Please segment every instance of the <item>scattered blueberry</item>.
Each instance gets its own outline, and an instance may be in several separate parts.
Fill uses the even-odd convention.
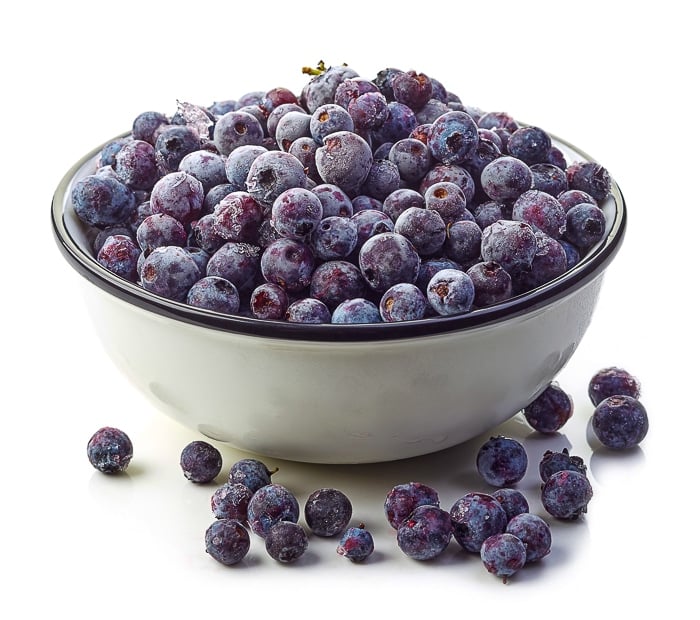
[[[332,488],[322,488],[311,493],[304,506],[304,513],[306,522],[310,530],[318,536],[329,537],[337,535],[346,529],[352,516],[352,506],[348,497],[339,490]]]
[[[265,546],[266,550],[271,557],[281,563],[289,563],[297,561],[304,553],[308,547],[308,537],[302,526],[295,522],[285,521],[278,521],[270,527],[265,538]]]
[[[489,537],[483,542],[480,550],[480,554],[483,564],[489,572],[503,579],[503,583],[507,583],[508,577],[510,577],[523,567],[526,561],[526,548],[522,541],[517,537],[509,533],[500,533]]]
[[[180,454],[180,463],[184,476],[189,480],[196,483],[204,483],[211,482],[220,473],[222,466],[222,458],[221,454],[217,448],[207,442],[198,440],[187,444]]]
[[[500,502],[490,494],[475,492],[469,492],[455,502],[450,511],[453,527],[453,534],[456,541],[466,550],[473,553],[478,553],[484,541],[490,536],[504,532],[508,521],[507,516]]]
[[[397,542],[400,549],[411,558],[418,560],[428,560],[436,557],[445,550],[451,539],[453,527],[450,514],[436,506],[430,505],[423,505],[417,507],[399,526],[397,530]]]
[[[205,532],[205,548],[207,553],[216,560],[225,565],[234,565],[241,561],[249,551],[250,545],[250,538],[246,529],[237,521],[233,519],[220,519],[211,524]]]
[[[624,395],[639,399],[641,391],[641,386],[639,380],[624,369],[616,367],[606,367],[596,372],[589,382],[588,390],[588,394],[593,405],[597,405],[604,399],[610,396],[619,395]]]
[[[88,459],[95,469],[103,473],[110,474],[125,471],[133,456],[133,446],[129,437],[122,430],[112,427],[102,427],[95,432],[88,441],[87,448]]]
[[[229,471],[228,478],[229,485],[239,483],[250,489],[253,493],[264,486],[271,484],[271,476],[279,469],[269,470],[266,465],[257,459],[249,458],[245,458],[237,461],[232,465]]]
[[[439,498],[436,490],[429,486],[418,482],[410,482],[403,484],[397,485],[390,490],[385,499],[384,506],[385,514],[390,524],[394,529],[398,529],[402,522],[419,506],[426,505],[439,506]]]
[[[570,455],[566,447],[561,452],[549,450],[545,451],[539,463],[539,471],[542,481],[546,482],[552,474],[564,470],[575,471],[586,476],[587,468],[582,458],[574,455]]]
[[[579,518],[583,513],[587,512],[587,506],[594,494],[590,483],[586,476],[576,471],[562,470],[551,475],[541,488],[541,500],[546,512],[557,518],[567,520],[574,520]]]
[[[500,488],[493,491],[491,494],[500,503],[504,510],[509,521],[515,516],[520,514],[529,512],[529,504],[526,497],[518,490],[510,488]]]
[[[488,484],[500,487],[515,484],[523,478],[526,472],[528,461],[527,454],[521,443],[514,439],[498,435],[490,438],[482,445],[477,454],[476,462],[477,470]]]
[[[254,493],[249,488],[240,483],[227,483],[215,489],[210,501],[211,508],[215,518],[220,519],[233,519],[244,524],[247,520],[247,510],[250,499]]]
[[[281,521],[297,522],[299,517],[299,507],[297,499],[286,487],[276,483],[271,483],[256,490],[248,503],[247,519],[251,530],[260,537],[265,538],[273,525]]]
[[[604,446],[616,450],[622,450],[631,448],[639,444],[646,437],[649,427],[648,416],[645,407],[635,397],[624,395],[614,395],[606,398],[599,402],[594,411],[592,418],[592,428],[596,436]]]
[[[361,562],[367,559],[371,555],[374,550],[374,542],[371,534],[361,522],[358,527],[350,527],[342,535],[336,550],[338,554],[347,558],[353,562]]]
[[[573,414],[573,400],[556,382],[549,384],[537,398],[524,408],[525,418],[533,429],[542,433],[554,433],[561,429]]]
[[[525,546],[527,563],[537,561],[549,554],[551,547],[552,540],[550,528],[546,521],[537,515],[530,513],[521,513],[511,518],[506,527],[506,532],[516,536],[522,541]]]

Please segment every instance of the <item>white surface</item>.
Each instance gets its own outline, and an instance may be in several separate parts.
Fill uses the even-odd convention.
[[[0,42],[4,66],[2,174],[3,192],[3,442],[0,459],[3,480],[0,614],[4,617],[227,617],[412,617],[421,614],[484,617],[590,616],[659,612],[673,617],[691,601],[698,548],[692,505],[697,473],[693,455],[698,436],[696,267],[698,102],[691,90],[699,49],[685,5],[671,0],[653,11],[637,6],[633,17],[610,3],[515,3],[452,9],[426,4],[424,16],[372,2],[341,10],[324,5],[225,3],[174,3],[152,10],[144,2],[113,5],[71,2],[43,7],[20,5]],[[368,77],[384,66],[414,67],[437,77],[467,101],[486,109],[502,109],[575,143],[605,164],[621,186],[630,208],[629,236],[607,276],[590,331],[558,379],[575,398],[577,412],[558,440],[537,440],[516,418],[504,430],[523,439],[534,458],[547,448],[568,445],[589,463],[595,495],[584,521],[554,524],[554,552],[539,565],[521,571],[507,587],[483,570],[477,558],[452,547],[434,563],[419,563],[401,555],[382,516],[382,499],[393,484],[416,479],[436,486],[446,508],[464,492],[482,487],[474,473],[475,441],[428,457],[382,465],[314,466],[279,462],[278,479],[302,499],[319,486],[337,486],[351,496],[357,515],[374,532],[378,550],[369,565],[353,565],[334,554],[335,541],[312,539],[306,559],[293,566],[276,565],[256,538],[244,564],[227,570],[203,553],[203,533],[211,520],[207,505],[213,486],[193,486],[179,472],[179,451],[196,436],[152,409],[124,380],[99,347],[80,299],[77,276],[59,255],[49,232],[49,199],[64,170],[96,143],[120,132],[144,109],[172,111],[176,99],[205,103],[280,84],[299,89],[305,80],[297,68],[318,61],[346,62]],[[593,451],[585,436],[591,410],[584,389],[594,370],[612,364],[626,367],[640,377],[652,427],[640,450],[622,456]],[[84,446],[93,431],[105,423],[123,428],[134,441],[135,456],[127,477],[108,478],[91,469]],[[521,485],[537,513],[535,468]],[[243,455],[223,446],[226,467]]]

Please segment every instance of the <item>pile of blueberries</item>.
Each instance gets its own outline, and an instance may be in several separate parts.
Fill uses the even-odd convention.
[[[605,214],[599,206],[610,194],[611,180],[605,168],[595,162],[569,161],[542,128],[520,124],[505,112],[487,112],[466,104],[434,78],[421,73],[388,68],[367,80],[347,66],[325,67],[321,62],[298,96],[283,86],[204,106],[180,102],[173,116],[148,110],[135,117],[130,135],[107,143],[97,157],[95,172],[75,182],[71,195],[74,212],[92,230],[95,259],[107,269],[157,295],[211,311],[252,318],[303,323],[367,323],[403,321],[458,314],[496,304],[558,278],[579,261],[605,235]]]
[[[455,501],[449,512],[441,508],[437,490],[417,481],[396,485],[389,491],[384,502],[384,513],[391,527],[395,529],[397,543],[402,552],[416,560],[431,560],[444,551],[453,538],[467,552],[479,554],[486,569],[505,582],[527,564],[541,560],[551,551],[552,537],[548,521],[531,512],[526,496],[513,487],[526,475],[528,456],[520,441],[496,435],[483,444],[476,455],[476,469],[486,483],[496,488],[492,493],[468,492]],[[267,553],[280,563],[291,563],[302,557],[310,543],[306,528],[299,524],[300,504],[290,489],[272,481],[273,472],[257,459],[247,458],[233,463],[226,483],[215,490],[209,503],[215,520],[205,532],[205,551],[225,566],[239,563],[250,550],[251,532],[263,539]],[[599,370],[589,382],[588,395],[595,406],[590,425],[603,446],[613,450],[624,450],[638,445],[648,433],[648,416],[640,400],[640,381],[623,369],[612,367]],[[374,551],[374,539],[363,523],[349,527],[353,511],[350,499],[336,488],[320,488],[309,495],[302,510],[309,531],[319,537],[340,537],[336,552],[354,562],[364,562]],[[574,520],[583,516],[594,493],[583,460],[564,449],[560,452],[546,451],[538,464],[542,483],[540,497],[544,510],[555,519]],[[553,382],[523,412],[528,423],[537,431],[548,435],[559,431],[573,414],[573,399]],[[97,431],[88,443],[88,458],[97,470],[111,474],[126,470],[133,454],[132,443],[123,431],[108,426]],[[185,478],[195,483],[212,482],[222,470],[222,457],[218,449],[205,441],[192,441],[181,452],[180,463]]]

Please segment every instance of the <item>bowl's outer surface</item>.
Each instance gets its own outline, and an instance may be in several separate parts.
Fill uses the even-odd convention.
[[[498,320],[409,338],[351,341],[320,339],[266,337],[184,321],[166,312],[149,310],[149,300],[132,303],[133,290],[123,299],[112,293],[114,279],[91,258],[89,237],[70,209],[70,188],[75,180],[89,172],[94,153],[75,166],[56,193],[52,213],[57,241],[70,263],[84,276],[86,302],[100,339],[115,364],[165,413],[208,437],[261,455],[318,463],[357,463],[393,460],[429,453],[463,442],[494,427],[517,413],[544,389],[573,354],[592,318],[605,271],[624,235],[626,216],[624,201],[616,185],[605,207],[610,227],[595,269],[582,270],[572,286],[555,288],[556,294]],[[566,144],[561,147],[571,156],[588,157]],[[116,283],[128,290],[136,285]]]

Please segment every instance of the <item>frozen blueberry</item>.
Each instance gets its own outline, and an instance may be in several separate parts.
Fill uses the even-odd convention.
[[[102,427],[95,432],[89,440],[87,446],[87,456],[94,468],[103,473],[110,474],[124,471],[128,466],[133,456],[133,446],[129,437],[122,430],[112,427]]]
[[[581,190],[570,189],[559,194],[557,198],[565,211],[567,211],[574,206],[584,203],[594,204],[594,205],[598,206],[597,201],[589,194]]]
[[[282,116],[276,126],[274,136],[276,143],[281,150],[289,152],[293,143],[300,138],[308,138],[312,117],[304,112],[294,111],[290,111]]]
[[[199,180],[185,172],[172,172],[159,179],[154,186],[150,198],[152,213],[165,213],[180,221],[183,225],[187,225],[198,218],[202,210],[204,199],[204,192],[202,184]]]
[[[271,484],[271,476],[279,469],[269,470],[266,465],[257,459],[249,458],[245,458],[237,461],[232,465],[229,471],[228,480],[229,484],[234,484],[238,483],[242,484],[254,492],[266,485]]]
[[[553,164],[547,163],[538,163],[531,166],[531,170],[533,175],[533,189],[543,191],[555,197],[568,190],[568,184],[565,171]]]
[[[374,543],[373,538],[370,532],[366,530],[364,524],[360,523],[358,527],[349,527],[343,534],[336,549],[338,554],[347,558],[353,562],[361,562],[367,559],[371,555],[374,550]]]
[[[211,508],[215,518],[220,519],[234,519],[244,524],[247,519],[247,508],[253,493],[249,488],[240,483],[236,483],[232,484],[228,482],[215,490],[210,501]]]
[[[418,560],[428,560],[436,557],[445,550],[451,539],[453,527],[450,514],[436,506],[430,505],[423,505],[416,508],[399,526],[397,530],[397,542],[400,549],[411,558]]]
[[[112,235],[107,238],[97,254],[97,262],[113,273],[131,282],[137,282],[138,278],[137,264],[141,250],[136,244],[130,236],[122,235]]]
[[[504,532],[508,520],[505,512],[500,502],[489,494],[474,492],[469,492],[455,502],[451,508],[450,513],[454,529],[453,534],[456,541],[466,550],[473,553],[478,553],[484,540],[490,536]]]
[[[286,190],[295,187],[306,187],[306,175],[303,166],[299,160],[291,154],[280,151],[267,151],[256,158],[251,164],[245,184],[247,190],[257,202],[263,205],[271,206],[279,195]]]
[[[428,140],[427,145],[434,159],[446,164],[457,164],[468,158],[475,151],[478,141],[478,133],[477,126],[469,115],[460,111],[451,111],[443,114],[434,120],[428,134]]]
[[[144,218],[136,231],[136,239],[141,250],[148,254],[158,247],[167,246],[185,246],[187,242],[187,233],[183,224],[173,217],[165,213],[155,213]]]
[[[154,146],[156,151],[156,159],[161,173],[165,174],[177,171],[180,163],[184,156],[190,153],[200,149],[200,142],[199,138],[191,128],[185,125],[168,125],[159,130]]]
[[[364,298],[347,299],[340,303],[333,312],[331,318],[331,323],[336,324],[349,324],[378,323],[382,321],[378,307],[371,301]]]
[[[207,276],[216,276],[226,279],[234,285],[240,294],[246,293],[254,288],[260,272],[261,262],[261,252],[259,247],[250,243],[226,242],[212,255],[207,265]]]
[[[380,316],[384,322],[391,322],[417,320],[422,319],[425,315],[427,304],[427,300],[424,294],[416,285],[408,283],[398,283],[389,288],[383,295],[379,304]]]
[[[209,192],[213,187],[226,183],[227,181],[225,165],[225,159],[221,154],[206,150],[199,150],[187,154],[181,161],[178,167],[179,171],[185,172],[198,179],[202,184],[205,194]]]
[[[500,487],[515,484],[523,478],[526,472],[528,461],[527,454],[521,443],[514,439],[498,435],[491,438],[482,445],[477,454],[476,462],[477,470],[487,483]]]
[[[323,141],[323,145],[316,152],[316,163],[319,174],[324,183],[330,183],[338,186],[346,193],[354,195],[358,192],[368,175],[373,161],[373,156],[371,148],[363,138],[351,131],[339,131],[326,136]]]
[[[543,433],[554,433],[561,429],[573,414],[573,399],[556,383],[550,383],[537,398],[524,408],[524,415],[529,424],[537,431]]]
[[[529,270],[520,270],[514,273],[512,277],[513,288],[516,294],[529,291],[555,279],[565,273],[568,265],[566,251],[559,241],[545,234],[540,229],[535,229],[536,249]]]
[[[423,73],[419,73],[414,70],[410,70],[406,72],[399,70],[391,81],[391,87],[394,96],[394,100],[404,104],[417,111],[425,106],[432,96],[432,83],[429,77]]]
[[[426,197],[426,203],[432,200],[428,195],[429,189],[436,184],[451,183],[458,186],[464,198],[464,205],[470,204],[474,197],[476,189],[474,180],[466,169],[459,165],[441,164],[436,164],[429,170],[423,178],[417,190]],[[434,207],[448,220],[452,215],[444,209],[448,208],[455,213],[460,210],[459,205],[454,205],[448,206],[447,204],[443,207]],[[449,187],[450,193],[435,197],[442,200],[445,199],[449,202],[453,200],[452,195],[452,189]],[[458,204],[461,204],[461,198],[457,197]]]
[[[95,174],[84,177],[76,182],[71,193],[72,201],[75,212],[79,219],[89,225],[103,227],[124,223],[130,217],[137,205],[136,198],[132,190],[115,178]]]
[[[646,436],[649,426],[648,416],[645,407],[635,398],[625,395],[614,395],[604,399],[596,406],[592,418],[592,428],[596,436],[604,446],[616,450],[622,450],[631,448],[639,444]]]
[[[264,135],[263,129],[257,118],[241,109],[228,112],[219,118],[214,127],[213,140],[219,153],[226,157],[235,149],[240,146],[247,145],[261,145]]]
[[[408,239],[420,256],[431,256],[441,249],[446,239],[447,231],[445,223],[439,213],[434,210],[412,206],[404,210],[395,220],[394,231]],[[481,233],[479,229],[479,246]]]
[[[561,452],[549,450],[545,451],[539,463],[539,470],[540,476],[543,482],[547,481],[551,475],[559,471],[568,470],[578,472],[586,476],[587,468],[582,458],[574,455],[570,455],[566,447]]]
[[[484,541],[480,549],[480,555],[485,568],[491,573],[502,578],[503,583],[507,583],[508,577],[510,577],[523,567],[526,561],[526,548],[522,541],[517,537],[509,533],[502,533],[491,536]]]
[[[382,294],[392,286],[400,282],[414,283],[417,277],[420,264],[420,257],[411,243],[406,237],[394,232],[387,232],[370,237],[360,248],[358,261],[360,270],[371,289]]]
[[[186,303],[192,306],[227,314],[237,314],[240,308],[240,299],[239,294],[236,288],[232,283],[225,279],[217,276],[206,276],[193,284],[187,294]]]
[[[429,281],[426,291],[427,300],[434,311],[443,316],[447,316],[467,312],[471,309],[474,299],[474,286],[469,276],[464,271],[449,268],[438,271]]]
[[[586,476],[576,471],[563,470],[553,473],[541,488],[541,500],[546,512],[557,518],[567,520],[575,520],[587,511],[587,506],[594,494],[590,483]]]
[[[299,507],[297,499],[287,488],[279,484],[271,483],[256,490],[249,502],[247,514],[248,523],[252,531],[264,539],[273,525],[281,521],[297,522],[299,517]]]
[[[260,145],[243,145],[233,150],[228,156],[225,161],[225,172],[228,182],[234,186],[234,190],[245,190],[247,177],[254,160],[260,155],[267,152],[266,148]]]
[[[322,301],[318,299],[310,297],[305,297],[294,301],[290,303],[285,313],[285,320],[291,323],[322,324],[331,322],[331,313],[327,305]]]
[[[250,539],[248,532],[239,522],[233,519],[220,519],[210,525],[205,534],[205,544],[206,552],[216,560],[225,565],[233,565],[241,561],[249,551]]]
[[[318,536],[329,537],[337,535],[347,528],[352,515],[352,505],[348,497],[339,490],[332,488],[322,488],[313,492],[308,498],[304,507],[305,520],[310,530]]]
[[[497,263],[512,275],[520,271],[529,270],[537,250],[537,238],[531,226],[524,222],[518,222],[507,220],[500,220],[486,227],[483,231],[481,253],[484,261],[492,261]]]
[[[259,319],[276,320],[280,320],[284,319],[289,303],[288,295],[281,286],[273,283],[263,283],[253,290],[250,297],[250,308],[254,317]]]
[[[510,488],[500,488],[493,491],[491,494],[495,499],[499,501],[504,510],[509,521],[516,515],[529,512],[529,504],[526,497],[518,490]]]
[[[467,219],[453,222],[448,227],[444,247],[445,254],[451,259],[461,264],[467,264],[479,258],[481,253],[482,231],[478,224],[474,221]]]
[[[606,367],[596,372],[589,382],[588,393],[590,399],[593,405],[597,405],[604,399],[610,396],[619,395],[624,395],[639,399],[641,391],[641,386],[639,380],[627,371],[617,367]]]
[[[256,243],[259,227],[263,220],[263,210],[248,192],[236,191],[228,194],[219,201],[214,210],[214,230],[219,237],[228,241],[252,243]]]
[[[354,264],[346,260],[330,260],[319,264],[312,274],[309,290],[310,296],[322,302],[330,309],[334,309],[340,303],[346,300],[363,297],[366,291],[366,285],[361,272]]]
[[[466,206],[468,201],[461,187],[457,184],[450,181],[441,181],[429,186],[424,193],[425,203],[426,208],[437,212],[442,218],[446,222],[450,220],[463,210]]]
[[[513,203],[512,220],[527,222],[534,228],[541,230],[549,236],[556,239],[561,237],[567,222],[567,215],[558,200],[553,196],[543,191],[534,189],[523,192]]]
[[[523,161],[529,165],[546,162],[552,145],[549,135],[543,130],[537,127],[521,127],[512,133],[507,143],[507,149],[509,154]]]
[[[566,227],[564,235],[566,239],[572,243],[581,250],[585,251],[602,239],[605,233],[606,221],[604,212],[598,207],[592,204],[586,203],[582,203],[573,207],[566,212]]]
[[[416,482],[411,482],[397,485],[390,490],[385,499],[384,506],[385,514],[390,524],[394,529],[398,529],[402,522],[419,506],[426,505],[439,506],[439,498],[436,490],[422,483]]]
[[[326,67],[324,63],[320,62],[317,68],[306,67],[302,69],[303,73],[314,76],[303,86],[299,102],[301,105],[307,108],[311,114],[321,105],[333,102],[336,90],[341,83],[348,79],[359,77],[356,71],[345,65],[332,66]]]
[[[401,180],[398,168],[394,163],[387,159],[375,159],[372,164],[365,180],[360,190],[363,194],[382,202],[387,196],[400,187]]]
[[[353,132],[354,128],[354,123],[352,118],[346,109],[339,105],[331,103],[319,106],[310,117],[310,125],[308,134],[320,145],[324,143],[324,138],[329,135],[341,131]]]
[[[589,194],[599,202],[605,200],[609,194],[611,189],[611,179],[607,170],[602,166],[595,162],[588,162],[578,161],[573,163],[566,168],[567,179],[569,184],[569,189],[574,189],[581,190]]]
[[[484,191],[490,199],[499,202],[513,201],[524,192],[532,188],[533,180],[533,175],[528,165],[519,159],[509,156],[502,156],[485,166],[481,174],[481,184]]]
[[[506,532],[516,536],[522,541],[525,546],[527,563],[537,561],[549,554],[552,540],[550,528],[546,521],[537,515],[530,513],[521,513],[511,518],[506,527]]]
[[[180,460],[180,465],[183,471],[184,476],[189,480],[196,483],[206,483],[212,481],[220,473],[222,465],[222,456],[218,449],[206,442],[202,441],[194,441],[185,446],[181,453]]]
[[[402,213],[411,207],[420,208],[425,208],[425,200],[422,194],[414,190],[407,188],[399,188],[387,196],[384,200],[382,206],[382,211],[387,215],[395,222]]]
[[[317,196],[307,189],[296,187],[283,191],[274,201],[271,212],[271,224],[281,237],[302,241],[317,228],[323,217],[323,207]]]
[[[162,113],[154,111],[145,111],[136,116],[132,124],[132,135],[135,140],[143,140],[154,145],[158,134],[158,130],[165,126],[169,125],[169,119]]]
[[[282,238],[272,242],[264,251],[260,260],[260,266],[263,276],[267,282],[275,283],[283,288],[289,293],[300,292],[309,286],[315,266],[315,258],[311,249],[308,245],[300,241],[286,238]]]
[[[141,285],[144,289],[161,296],[177,301],[184,301],[191,286],[201,278],[200,267],[186,250],[178,246],[163,246],[154,249],[144,260],[140,268]]]
[[[401,179],[412,184],[419,183],[431,167],[432,159],[430,152],[426,144],[414,138],[405,138],[392,144],[388,154],[388,160],[395,164],[399,172]]]
[[[279,521],[272,525],[269,529],[265,538],[265,546],[266,550],[271,557],[281,563],[290,563],[299,559],[304,553],[308,547],[308,538],[306,533],[302,527],[298,523],[287,521]]]
[[[329,216],[323,218],[310,236],[309,243],[315,255],[322,260],[333,260],[345,258],[353,251],[357,243],[357,227],[350,217],[336,216]]]
[[[321,183],[310,190],[320,199],[323,209],[323,218],[337,216],[349,218],[353,215],[353,208],[352,201],[345,192],[336,185],[324,183]]]
[[[510,274],[497,263],[492,261],[480,262],[473,265],[466,272],[472,281],[474,288],[474,305],[478,307],[485,307],[505,300],[511,297],[512,293],[512,280]]]
[[[140,140],[132,140],[123,145],[115,157],[114,168],[120,180],[129,187],[134,190],[150,191],[160,176],[156,160],[155,148],[148,142]]]

